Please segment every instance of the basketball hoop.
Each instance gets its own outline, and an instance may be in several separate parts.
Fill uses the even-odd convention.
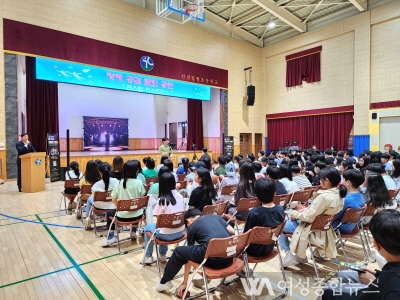
[[[186,14],[187,14],[192,17],[196,17],[198,14],[199,5],[198,4],[190,3],[191,4],[187,4],[185,8]]]

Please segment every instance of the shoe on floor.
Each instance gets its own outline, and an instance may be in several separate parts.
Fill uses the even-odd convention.
[[[131,241],[132,240],[136,240],[137,239],[136,232],[132,231],[130,234]]]
[[[110,239],[107,239],[102,245],[102,247],[107,247],[112,244],[117,242],[117,240],[115,236]]]
[[[156,289],[158,292],[167,291],[173,288],[173,285],[171,281],[169,281],[164,284],[159,283],[156,285]]]
[[[167,258],[166,254],[162,255],[164,254],[159,254],[159,258],[160,262],[164,263],[167,262]]]
[[[91,228],[91,219],[90,217],[86,217],[85,221],[85,225],[84,225],[86,230],[90,230]]]
[[[152,256],[149,257],[145,256],[143,260],[142,258],[140,261],[140,264],[150,264],[154,263],[154,260]]]
[[[244,269],[240,271],[241,272],[236,273],[236,275],[242,278],[246,278],[245,270]],[[250,269],[249,272],[249,277],[252,277],[253,275],[253,270]]]
[[[283,266],[284,268],[289,266],[293,266],[299,264],[299,262],[298,257],[289,251],[287,256],[285,258],[283,262]]]
[[[303,258],[301,258],[297,256],[297,258],[299,262],[299,263],[303,264],[307,264],[308,262],[308,258],[307,257]]]
[[[192,282],[194,286],[198,288],[202,288],[204,285],[204,280],[202,276],[201,275],[197,275],[197,276],[193,278]],[[210,280],[206,281],[209,283],[210,283]]]

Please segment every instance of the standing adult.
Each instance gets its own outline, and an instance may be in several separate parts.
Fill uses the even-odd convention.
[[[28,153],[35,152],[37,152],[36,151],[33,146],[29,140],[29,137],[27,133],[23,133],[20,135],[21,139],[22,140],[16,143],[16,149],[18,153],[17,163],[18,175],[17,183],[19,192],[21,192],[21,163],[20,156]]]
[[[162,156],[170,156],[172,151],[171,147],[167,144],[169,144],[169,139],[165,137],[163,138],[162,139],[162,144],[159,148],[159,152],[161,155]]]

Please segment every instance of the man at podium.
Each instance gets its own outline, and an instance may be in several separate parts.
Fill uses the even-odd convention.
[[[29,137],[27,133],[23,133],[19,136],[21,136],[21,141],[17,142],[16,145],[16,149],[18,153],[17,163],[18,175],[17,183],[19,191],[20,193],[21,191],[21,161],[20,156],[28,153],[35,152],[37,152],[36,151],[33,146],[29,140]]]

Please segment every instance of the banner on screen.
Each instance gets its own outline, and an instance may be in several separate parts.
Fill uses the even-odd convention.
[[[60,156],[59,147],[59,138],[58,134],[51,133],[47,133],[47,152],[49,157],[50,171],[50,181],[53,182],[61,180]]]
[[[118,118],[94,117],[87,117],[83,116],[84,136],[84,151],[115,151],[128,150],[129,146],[128,119]]]
[[[211,99],[211,88],[205,85],[188,83],[180,81],[167,79],[126,72],[86,65],[65,61],[36,57],[36,77],[37,79],[89,86],[115,89],[168,96],[208,101]]]

